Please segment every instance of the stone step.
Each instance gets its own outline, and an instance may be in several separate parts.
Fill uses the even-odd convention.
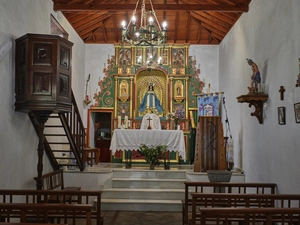
[[[104,189],[102,195],[102,199],[148,199],[156,200],[154,199],[174,200],[179,200],[184,199],[184,189],[151,189],[131,188],[126,188],[128,189],[120,188],[113,188],[109,189]]]
[[[158,211],[181,212],[182,208],[182,205],[180,200],[155,200],[149,199],[151,200],[139,199],[102,199],[101,202],[101,210],[106,211]]]
[[[149,179],[129,178],[113,178],[112,181],[112,187],[115,188],[134,188],[163,189],[184,189],[184,185],[185,179],[153,179]]]
[[[153,179],[151,178],[158,179],[186,179],[186,173],[185,171],[181,171],[161,170],[155,170],[151,171],[148,169],[149,170],[144,169],[146,170],[114,170],[113,177],[114,178],[138,178],[145,179],[143,178],[149,179]]]

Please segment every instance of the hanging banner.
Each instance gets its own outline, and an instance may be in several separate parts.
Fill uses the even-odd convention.
[[[214,95],[206,96],[208,95],[200,97],[198,97],[198,116],[219,116],[219,95]]]

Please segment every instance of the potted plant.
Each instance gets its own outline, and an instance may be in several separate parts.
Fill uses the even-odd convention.
[[[155,147],[148,147],[147,145],[143,144],[139,146],[139,149],[140,153],[144,156],[146,161],[150,164],[150,170],[153,170],[155,166],[160,164],[160,160],[164,159],[165,158],[166,150],[166,146],[164,145],[159,145]]]

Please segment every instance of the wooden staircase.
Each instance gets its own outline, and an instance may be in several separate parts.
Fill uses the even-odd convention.
[[[84,170],[83,153],[84,148],[85,144],[85,131],[78,109],[74,96],[72,91],[72,112],[65,112],[51,113],[44,127],[44,146],[45,152],[48,157],[53,168],[54,171],[61,168],[76,169],[77,167],[82,171]],[[38,135],[39,135],[39,124],[37,119],[34,113],[30,112],[28,114],[33,124]]]

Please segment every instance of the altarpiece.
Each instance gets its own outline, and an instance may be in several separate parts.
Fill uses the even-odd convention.
[[[105,74],[104,78],[98,82],[100,90],[93,95],[96,102],[91,108],[91,110],[95,109],[98,111],[108,111],[112,112],[112,123],[111,132],[119,128],[118,120],[124,121],[125,119],[130,121],[130,129],[140,129],[143,116],[148,113],[154,113],[159,116],[162,130],[170,130],[174,129],[174,122],[166,119],[166,114],[180,108],[185,111],[185,117],[180,120],[180,127],[184,133],[186,147],[187,163],[188,162],[191,149],[190,140],[190,131],[194,120],[191,124],[191,117],[197,118],[197,94],[202,94],[204,83],[199,79],[200,68],[196,68],[196,61],[195,57],[189,55],[189,45],[170,45],[154,47],[143,47],[115,45],[115,55],[110,57],[107,61],[107,67],[103,70]],[[149,91],[150,84],[153,85],[151,92],[159,102],[159,106],[155,107],[142,107],[143,100]],[[117,152],[112,157],[112,162],[119,162],[124,159],[124,154]],[[171,157],[171,161],[178,162],[181,160],[176,154]],[[133,156],[133,161],[145,162]],[[149,97],[147,101],[149,106]]]

